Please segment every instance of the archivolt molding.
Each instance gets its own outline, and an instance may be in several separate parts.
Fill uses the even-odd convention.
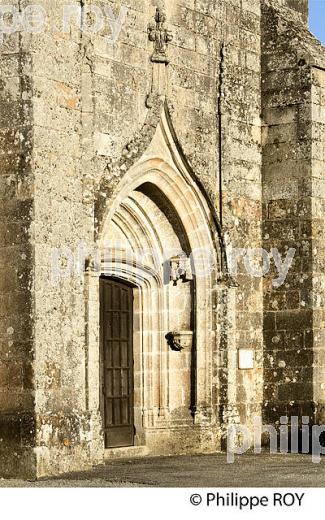
[[[232,281],[228,274],[225,242],[223,233],[215,207],[213,195],[208,193],[200,180],[195,173],[183,151],[176,134],[171,116],[173,108],[165,96],[157,95],[150,95],[150,107],[143,127],[139,130],[125,147],[120,157],[116,159],[110,159],[99,184],[99,188],[95,200],[95,225],[97,238],[99,238],[105,223],[107,215],[113,203],[117,198],[121,190],[121,185],[125,174],[140,162],[150,147],[159,125],[161,125],[166,143],[180,171],[185,171],[195,184],[208,205],[210,213],[209,221],[211,228],[211,232],[216,251],[220,254],[219,265],[221,281],[228,285],[233,285]]]
[[[150,218],[150,213],[140,207],[140,201],[136,200],[134,195],[129,196],[118,208],[111,221],[111,229],[114,225],[119,231],[123,237],[123,241],[120,245],[117,256],[111,252],[110,247],[116,248],[117,243],[114,237],[114,233],[108,237],[109,239],[102,253],[103,274],[112,275],[131,281],[134,285],[138,285],[138,280],[142,280],[144,275],[148,276],[156,280],[159,287],[163,287],[163,280],[159,273],[163,262],[163,246],[161,238],[155,228],[154,224]],[[151,257],[144,263],[137,257],[137,253],[142,251],[155,252],[155,255]]]

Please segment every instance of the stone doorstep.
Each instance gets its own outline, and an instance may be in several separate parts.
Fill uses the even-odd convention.
[[[145,446],[129,446],[131,447],[115,448],[105,449],[104,454],[104,460],[116,459],[133,458],[138,458],[148,456],[150,452],[149,448]]]

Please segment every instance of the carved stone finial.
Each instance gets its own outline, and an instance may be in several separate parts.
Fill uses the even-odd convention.
[[[155,18],[155,23],[151,23],[148,27],[148,36],[150,41],[154,42],[155,49],[153,54],[151,58],[152,62],[169,64],[169,60],[167,55],[167,51],[168,45],[173,40],[173,36],[170,30],[165,27],[165,23],[167,19],[165,11],[157,6]]]

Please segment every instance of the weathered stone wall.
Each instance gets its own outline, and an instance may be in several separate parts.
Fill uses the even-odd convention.
[[[218,38],[220,59],[218,73],[219,104],[218,111],[218,147],[219,151],[218,180],[219,188],[217,205],[221,211],[221,217],[227,239],[233,248],[261,248],[261,132],[260,123],[261,101],[260,84],[261,80],[260,61],[260,1],[241,3],[230,2],[222,4],[222,29]],[[234,319],[227,329],[220,353],[223,364],[218,375],[218,381],[228,381],[220,390],[220,400],[222,421],[240,420],[243,424],[249,422],[255,415],[259,415],[262,398],[262,336],[262,304],[261,279],[252,277],[247,273],[242,257],[238,262],[238,275],[235,280],[239,287],[230,289],[227,303],[228,313],[233,313]],[[254,370],[238,370],[238,348],[250,349],[254,351]],[[219,326],[222,327],[222,318],[219,316]]]
[[[280,4],[282,3],[285,7],[289,7],[289,8],[297,13],[301,18],[303,22],[307,23],[308,21],[308,17],[309,9],[308,0],[280,0]]]
[[[82,145],[88,130],[84,118],[90,109],[82,100],[85,58],[80,32],[72,27],[71,32],[67,34],[61,31],[64,1],[54,2],[42,2],[49,20],[48,33],[33,36],[30,41],[30,52],[32,56],[34,73],[33,98],[35,201],[34,231],[35,237],[35,396],[37,428],[36,433],[36,451],[38,459],[38,474],[53,473],[81,467],[90,461],[91,442],[96,445],[94,434],[96,425],[87,401],[87,364],[84,283],[82,276],[77,272],[78,258],[77,253],[82,242],[88,243],[92,240],[93,228],[93,215],[88,206],[83,204]],[[59,28],[54,33],[53,26]],[[89,152],[86,142],[85,151]]]
[[[315,407],[315,421],[324,425],[325,415],[325,361],[324,338],[324,262],[325,258],[324,241],[324,213],[325,209],[324,154],[325,132],[325,60],[323,62],[312,68],[311,80],[312,84],[311,94],[312,136],[311,158],[312,172],[312,221],[311,226],[313,275],[312,298],[314,308],[313,317],[313,346],[314,350],[313,361],[313,396]]]
[[[129,10],[117,43],[108,45],[104,35],[89,36],[73,27],[68,34],[61,31],[63,2],[42,1],[49,20],[47,32],[26,37],[23,44],[31,57],[33,76],[31,105],[33,113],[33,155],[34,197],[33,233],[34,259],[28,265],[33,266],[35,303],[33,307],[34,335],[30,332],[24,336],[33,342],[35,355],[34,370],[36,431],[35,442],[39,475],[67,470],[86,465],[101,455],[98,409],[89,402],[86,308],[84,280],[73,270],[78,246],[82,240],[90,247],[95,246],[94,219],[94,194],[110,160],[120,156],[123,148],[143,125],[147,112],[145,101],[150,91],[152,79],[152,43],[148,41],[147,26],[153,19],[155,7],[152,2],[130,0],[123,2]],[[169,24],[174,36],[170,51],[168,98],[177,135],[191,166],[221,212],[220,201],[222,197],[224,224],[234,247],[260,245],[260,131],[259,4],[257,0],[244,6],[233,2],[166,2]],[[223,364],[219,373],[219,358],[215,357],[216,395],[222,420],[234,415],[245,420],[261,403],[261,326],[260,283],[243,274],[238,295],[234,295],[233,310],[239,317],[233,324],[236,328],[236,341],[232,341],[232,354],[227,356],[228,337],[224,334],[219,354]],[[258,370],[245,374],[237,371],[237,345],[255,347]],[[108,2],[117,13],[123,3]],[[216,322],[221,336],[225,331],[222,322]],[[232,377],[231,386],[224,383],[226,377]],[[59,267],[62,272],[58,279],[55,270]]]
[[[154,18],[156,2],[140,0],[108,1],[116,16],[123,5],[129,9],[117,42],[112,46],[107,40],[110,30],[91,35],[80,31],[75,22],[67,33],[62,30],[63,1],[42,1],[48,17],[47,32],[28,36],[6,37],[1,58],[1,129],[2,145],[0,185],[3,217],[1,247],[1,366],[6,384],[1,396],[3,417],[18,411],[34,412],[36,430],[29,428],[37,460],[37,468],[30,462],[28,471],[43,475],[84,467],[103,458],[103,443],[97,397],[91,391],[93,372],[99,369],[89,353],[89,318],[96,324],[99,317],[88,312],[93,300],[98,303],[98,294],[89,288],[91,274],[84,279],[81,246],[90,253],[96,245],[103,222],[95,220],[95,201],[103,181],[113,189],[119,181],[111,167],[136,134],[145,142],[146,122],[150,107],[146,101],[153,82],[152,43],[148,41],[147,26]],[[270,284],[275,272],[265,281],[265,379],[263,384],[263,280],[250,276],[241,260],[238,265],[237,286],[216,286],[215,327],[218,339],[211,368],[214,376],[213,397],[220,423],[235,421],[247,422],[260,413],[264,393],[268,417],[275,418],[292,400],[289,411],[309,412],[313,400],[311,270],[312,239],[318,225],[311,223],[311,82],[322,82],[317,76],[312,80],[307,61],[309,50],[291,42],[291,32],[284,29],[286,17],[293,26],[306,21],[307,2],[293,3],[287,0],[280,17],[268,2],[257,0],[166,0],[167,24],[174,36],[169,52],[167,99],[176,136],[193,170],[214,205],[228,242],[235,248],[261,248],[278,247],[282,253],[293,243],[300,253],[285,285],[276,292]],[[238,370],[238,348],[254,349],[254,370]],[[323,97],[314,91],[314,104],[322,105]],[[265,221],[262,235],[262,185]],[[263,108],[263,150],[260,116]],[[102,198],[110,205],[109,189]],[[16,437],[15,446],[21,445],[21,437]],[[261,75],[261,42],[263,55]]]
[[[32,145],[32,112],[31,97],[32,79],[31,60],[18,33],[5,38],[1,44],[0,67],[0,222],[0,469],[1,475],[20,474],[32,474],[35,467],[35,462],[32,450],[34,434],[34,389],[33,366],[34,353],[33,336],[33,297],[34,265],[33,236],[31,225],[33,218],[33,174],[31,161]],[[12,5],[16,6],[19,2],[13,1]]]
[[[318,184],[322,182],[319,178],[321,162],[320,144],[323,138],[322,129],[321,87],[317,71],[312,68],[323,56],[323,49],[302,26],[293,22],[288,11],[282,11],[281,17],[270,2],[265,2],[263,10],[262,84],[263,100],[263,239],[266,248],[277,248],[284,259],[290,247],[295,250],[295,258],[283,285],[277,289],[272,284],[272,275],[266,278],[264,286],[265,393],[265,418],[272,423],[280,420],[281,415],[301,417],[305,415],[317,420],[317,402],[322,393],[319,377],[321,369],[316,369],[317,381],[312,366],[321,367],[321,329],[322,281],[320,276],[322,252],[319,239],[322,232],[322,197]],[[315,389],[319,394],[315,404]]]
[[[84,290],[82,278],[75,276],[60,279],[57,286],[52,283],[49,261],[54,247],[76,249],[82,239],[91,247],[95,245],[92,192],[96,193],[98,181],[104,173],[110,158],[119,157],[123,148],[143,124],[147,111],[145,103],[152,82],[151,45],[147,36],[147,25],[153,18],[156,7],[149,2],[128,1],[123,3],[129,9],[119,40],[114,46],[108,45],[104,34],[89,37],[75,29],[70,34],[52,33],[32,38],[33,67],[37,71],[34,82],[34,145],[37,198],[35,203],[36,349],[36,375],[37,440],[40,474],[68,469],[87,463],[96,431],[88,431],[91,414],[97,420],[96,411],[87,408],[85,324]],[[255,1],[245,8],[224,2],[218,4],[191,2],[185,5],[167,2],[168,22],[175,38],[170,50],[168,99],[173,107],[172,119],[181,144],[195,172],[211,195],[219,198],[218,182],[223,190],[224,222],[234,246],[259,246],[261,209],[260,142],[259,2]],[[236,343],[233,347],[232,361],[226,357],[223,377],[232,375],[235,379],[230,384],[240,392],[220,389],[220,413],[226,418],[229,403],[234,407],[229,413],[240,414],[243,421],[253,412],[258,410],[261,399],[261,283],[243,274],[234,310],[238,315],[236,325],[238,345],[256,347],[257,371],[238,373]],[[61,4],[51,5],[45,1],[47,12],[58,21]],[[222,87],[220,107],[222,114],[220,151],[219,146],[218,93]],[[223,179],[219,178],[219,151],[223,156]],[[223,41],[225,45],[223,63],[218,59]],[[112,6],[117,14],[122,3],[112,2]],[[222,73],[226,77],[221,87]]]

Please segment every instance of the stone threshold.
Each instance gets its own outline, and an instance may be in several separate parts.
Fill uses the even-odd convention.
[[[148,447],[144,446],[131,446],[129,447],[115,448],[105,449],[104,454],[104,460],[118,459],[135,458],[139,458],[144,457],[149,455],[150,451]]]

